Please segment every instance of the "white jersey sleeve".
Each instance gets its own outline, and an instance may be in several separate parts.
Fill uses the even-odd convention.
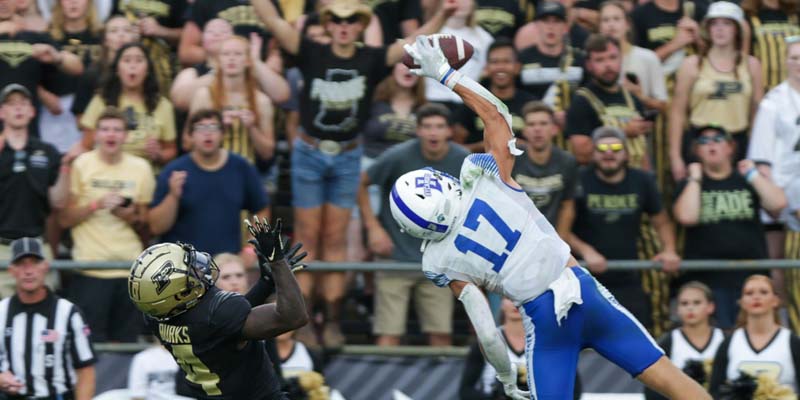
[[[491,154],[472,154],[464,161],[460,174],[462,197],[459,207],[459,215],[452,229],[444,239],[428,244],[423,255],[423,270],[426,276],[439,286],[445,286],[453,280],[466,281],[491,291],[503,294],[518,305],[534,298],[543,293],[554,280],[558,278],[569,259],[570,253],[568,245],[558,236],[555,230],[523,191],[509,186],[500,179],[497,165]]]

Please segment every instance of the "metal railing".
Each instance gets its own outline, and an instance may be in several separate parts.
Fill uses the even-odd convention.
[[[338,354],[351,355],[406,356],[433,356],[464,357],[469,349],[464,347],[398,346],[394,347],[365,345],[347,345],[335,350]],[[761,269],[781,269],[800,268],[800,260],[772,259],[764,260],[685,260],[681,262],[680,270],[704,270]],[[420,265],[416,263],[396,262],[339,263],[320,262],[309,263],[308,271],[359,271],[363,272],[390,271],[420,272]],[[55,260],[50,263],[53,270],[109,269],[129,269],[131,262],[80,262],[60,260]],[[608,260],[608,270],[640,270],[660,268],[660,263],[644,260]],[[148,343],[98,343],[94,346],[98,351],[131,353],[141,351],[152,345]],[[8,260],[0,260],[0,271],[7,268]]]
[[[740,269],[770,269],[774,268],[781,269],[800,268],[800,260],[778,259],[766,259],[762,260],[682,260],[680,270],[707,270],[705,271]],[[314,262],[308,264],[308,271],[359,271],[363,272],[386,271],[399,271],[416,272],[420,271],[419,263],[397,262],[364,262],[360,263],[348,262],[333,263],[329,262]],[[55,260],[50,262],[51,269],[60,270],[105,269],[129,269],[132,262],[113,261],[115,262],[81,262],[61,260]],[[660,268],[660,263],[647,260],[608,260],[608,270],[640,270]],[[8,260],[0,260],[0,269],[7,269]]]

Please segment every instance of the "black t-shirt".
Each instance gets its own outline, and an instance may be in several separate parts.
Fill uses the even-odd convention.
[[[700,219],[697,225],[685,227],[684,259],[767,259],[767,252],[764,229],[759,217],[760,198],[752,186],[736,171],[727,178],[717,181],[705,175],[701,185],[701,202]],[[747,270],[745,271],[725,271],[726,281],[734,282],[741,281],[749,274],[762,271]],[[710,277],[720,277],[719,272],[691,272],[692,278],[707,282]],[[687,185],[686,180],[676,188],[676,198],[680,195]]]
[[[566,116],[566,126],[564,130],[564,136],[568,138],[572,135],[591,135],[592,131],[597,128],[604,125],[601,117],[588,99],[577,92],[572,98],[572,100]],[[631,95],[630,99],[634,106],[635,110],[631,109],[628,104],[628,100],[621,89],[616,92],[609,92],[599,86],[592,81],[584,87],[593,94],[602,104],[608,114],[613,116],[620,126],[624,125],[632,117],[643,114],[644,108],[642,104],[636,97]]]
[[[263,39],[265,49],[271,37],[271,35],[256,13],[249,0],[196,0],[193,4],[189,6],[189,20],[195,23],[201,32],[207,22],[216,18],[220,18],[229,22],[233,26],[235,34],[248,38],[250,33],[254,32],[260,35]]]
[[[574,5],[575,8],[581,8],[598,11],[601,1],[597,0],[577,0]]]
[[[634,25],[633,33],[636,45],[653,51],[670,41],[675,37],[678,22],[683,16],[683,2],[677,11],[667,11],[658,7],[655,2],[651,1],[642,4],[638,6],[632,11],[631,15]],[[701,2],[696,2],[695,11],[693,19],[699,22],[705,14],[705,8]]]
[[[371,116],[364,126],[363,134],[364,144],[364,156],[371,158],[375,158],[382,154],[385,150],[394,145],[416,137],[416,117],[412,114],[406,116],[398,114],[391,108],[390,104],[383,102],[375,102],[372,106]]]
[[[113,9],[113,14],[124,14],[128,12],[132,13],[137,18],[153,17],[161,25],[168,28],[178,28],[184,26],[187,9],[187,0],[116,0]],[[204,25],[199,25],[201,29]]]
[[[590,34],[589,31],[577,24],[573,24],[570,28],[569,33],[570,41],[570,45],[574,48],[579,49],[583,49],[588,38]]]
[[[108,72],[103,70],[103,64],[98,60],[84,69],[84,73],[76,79],[77,85],[74,99],[70,110],[74,115],[79,115],[83,113],[91,100],[97,92],[97,88],[99,87],[104,76]]]
[[[628,167],[624,180],[616,184],[609,184],[599,178],[593,166],[581,169],[575,199],[576,215],[572,231],[582,240],[593,247],[608,260],[638,260],[637,241],[640,235],[641,223],[644,214],[653,215],[659,213],[662,209],[661,199],[656,184],[654,176],[650,173]],[[611,286],[626,285],[636,282],[636,273],[628,271],[614,271],[599,275],[598,279],[604,284]]]
[[[544,99],[554,82],[566,80],[570,84],[570,88],[574,90],[583,78],[583,68],[585,61],[582,52],[572,47],[566,47],[560,56],[551,56],[543,54],[536,45],[520,50],[519,57],[522,68],[520,79],[523,88],[539,99]],[[556,92],[550,95],[557,96]]]
[[[574,198],[578,175],[578,166],[574,156],[554,146],[549,160],[543,165],[536,164],[527,156],[517,157],[512,172],[512,177],[528,195],[537,207],[553,226],[557,226],[557,217],[563,201]]]
[[[11,83],[17,83],[26,87],[34,97],[34,104],[38,106],[37,86],[41,84],[48,84],[46,77],[55,76],[58,72],[58,67],[52,64],[45,64],[32,57],[32,45],[39,43],[49,44],[60,50],[60,46],[47,34],[27,31],[20,31],[13,37],[7,34],[0,34],[0,89]]]
[[[350,140],[358,136],[362,131],[364,125],[369,118],[375,86],[391,72],[386,63],[386,48],[359,46],[352,57],[345,59],[337,57],[333,52],[331,46],[319,44],[303,37],[297,56],[297,65],[303,75],[304,83],[300,98],[301,125],[307,134],[322,139],[341,141]]]
[[[512,128],[515,136],[519,137],[524,127],[524,120],[522,117],[522,108],[529,102],[537,100],[535,96],[526,91],[519,89],[515,89],[513,97],[506,99],[499,99],[507,106],[512,118]],[[456,123],[462,125],[469,133],[465,143],[475,143],[483,140],[484,122],[470,109],[464,104],[458,106],[455,116]]]
[[[505,37],[513,39],[518,29],[527,22],[523,9],[520,7],[525,3],[515,0],[478,0],[475,12],[475,19],[478,24],[494,37]]]
[[[7,143],[0,152],[0,211],[0,237],[7,239],[16,239],[20,237],[38,237],[44,233],[45,220],[50,210],[48,190],[57,180],[61,161],[61,157],[55,147],[30,136],[23,150],[14,150]]]
[[[266,399],[280,390],[277,379],[262,342],[255,340],[245,340],[242,336],[242,329],[252,307],[244,296],[212,287],[192,309],[162,324],[152,318],[146,318],[146,323],[151,332],[156,335],[167,350],[171,353],[186,375],[186,383],[190,390],[192,399]]]
[[[64,32],[64,38],[58,42],[62,49],[76,55],[82,60],[85,68],[100,59],[102,51],[100,36],[87,30],[85,31],[72,33],[68,32]],[[45,77],[46,86],[55,94],[60,96],[75,93],[79,90],[80,80],[59,71],[56,73]]]
[[[378,17],[382,26],[383,40],[385,45],[391,45],[398,39],[404,38],[401,26],[402,21],[413,20],[421,21],[422,17],[420,2],[419,0],[372,0],[367,2],[372,7],[374,15]]]

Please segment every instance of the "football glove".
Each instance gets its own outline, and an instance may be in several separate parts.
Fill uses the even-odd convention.
[[[511,363],[511,371],[506,374],[498,374],[497,379],[502,383],[505,394],[513,400],[530,400],[530,392],[519,389],[517,385],[518,376],[517,371],[517,363]]]
[[[283,240],[281,236],[282,220],[278,218],[274,226],[270,226],[266,219],[261,219],[254,217],[252,222],[245,220],[247,226],[250,233],[254,238],[247,242],[252,244],[257,255],[262,278],[270,282],[274,281],[270,267],[271,263],[282,260],[285,260],[293,271],[300,270],[306,267],[300,261],[307,256],[307,252],[298,253],[302,246],[302,243],[298,243],[287,250],[288,244],[288,240]]]
[[[409,55],[413,58],[415,62],[420,68],[409,70],[416,75],[429,77],[436,80],[452,89],[456,86],[461,77],[461,73],[451,67],[440,48],[434,47],[427,35],[419,35],[413,45],[405,44],[404,48]]]

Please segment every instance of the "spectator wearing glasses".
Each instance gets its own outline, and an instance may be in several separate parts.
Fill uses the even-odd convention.
[[[269,216],[268,199],[255,167],[245,159],[222,148],[223,134],[223,118],[219,112],[206,109],[195,112],[188,121],[192,151],[167,164],[158,176],[155,193],[148,216],[152,234],[161,236],[162,241],[192,243],[214,254],[226,252],[239,253],[242,248],[242,236],[240,226],[240,212],[244,210],[262,216]]]
[[[765,259],[767,255],[764,230],[758,214],[762,207],[768,212],[775,214],[785,207],[787,202],[783,191],[768,178],[760,173],[751,159],[740,160],[734,167],[737,141],[723,128],[718,126],[705,126],[695,130],[694,152],[699,162],[688,165],[688,178],[679,184],[673,210],[677,222],[685,227],[684,258],[689,259]],[[716,319],[719,327],[726,329],[734,325],[738,308],[736,300],[738,292],[745,280],[755,270],[737,268],[723,271],[686,272],[684,279],[701,281],[711,287],[717,304]]]
[[[661,203],[661,197],[652,174],[627,166],[628,152],[625,143],[625,135],[619,128],[601,127],[594,131],[592,137],[593,147],[592,164],[579,175],[579,188],[575,199],[576,215],[570,240],[572,248],[586,261],[588,267],[602,284],[616,294],[617,300],[633,314],[646,328],[653,328],[665,318],[655,301],[655,295],[645,291],[644,285],[651,276],[634,271],[607,271],[607,260],[631,260],[640,259],[648,253],[656,255],[652,259],[662,262],[664,272],[673,272],[678,269],[680,258],[675,251],[675,235],[672,224]],[[645,236],[646,232],[641,228],[644,217],[649,217],[662,249],[659,253],[653,239]],[[656,249],[647,249],[642,247],[656,247]]]
[[[375,86],[392,71],[390,67],[399,62],[405,52],[402,46],[422,34],[437,32],[456,8],[455,0],[446,0],[432,19],[415,32],[412,38],[398,41],[387,47],[359,46],[357,42],[371,18],[371,10],[357,0],[335,0],[322,9],[319,19],[332,38],[331,44],[320,44],[305,37],[280,16],[270,0],[252,0],[256,11],[284,50],[295,56],[305,84],[300,95],[301,126],[292,146],[292,179],[295,238],[305,244],[309,260],[344,261],[346,257],[346,231],[355,202],[359,182],[360,160],[363,150],[360,137],[370,114]],[[304,272],[296,275],[309,307],[313,307],[314,288],[321,286],[327,321],[323,330],[323,339],[327,345],[336,346],[345,343],[339,324],[340,305],[345,289],[345,275],[341,271],[318,274]],[[298,339],[312,345],[316,343],[313,327],[309,323],[298,332]]]
[[[155,184],[152,169],[145,159],[123,152],[123,145],[128,135],[125,116],[118,109],[108,108],[98,117],[95,129],[96,148],[79,156],[72,164],[69,205],[58,215],[62,228],[71,228],[74,243],[73,258],[77,261],[128,261],[135,258],[144,248],[142,238],[146,232],[147,206],[152,197]],[[128,270],[103,269],[99,270],[84,270],[72,276],[67,296],[81,307],[98,341],[135,341],[141,328],[139,314],[127,297],[127,284]]]
[[[747,150],[748,137],[747,132],[752,118],[764,93],[763,81],[760,62],[754,57],[743,53],[746,25],[741,7],[726,1],[719,1],[711,4],[702,24],[702,32],[709,37],[709,44],[702,54],[687,57],[682,63],[677,75],[674,94],[669,115],[669,155],[673,178],[678,182],[687,176],[686,164],[692,161],[691,154],[692,134],[684,135],[684,130],[713,124],[720,125],[737,141],[735,160],[743,159]]]
[[[111,66],[113,74],[90,103],[80,121],[86,135],[93,136],[91,127],[95,125],[98,115],[108,106],[117,107],[125,113],[128,135],[124,148],[125,152],[147,159],[156,170],[174,158],[177,154],[174,111],[170,101],[160,95],[152,62],[147,55],[145,47],[138,43],[131,43],[121,46]]]

